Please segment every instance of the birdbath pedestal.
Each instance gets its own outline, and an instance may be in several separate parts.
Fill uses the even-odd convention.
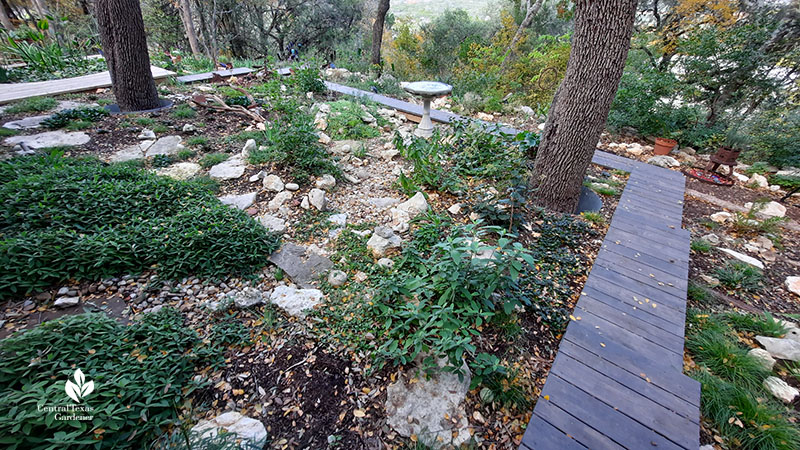
[[[421,81],[408,83],[403,86],[406,91],[423,99],[423,115],[419,124],[415,131],[415,135],[425,138],[431,137],[433,132],[433,124],[430,117],[430,104],[432,98],[449,94],[452,90],[452,86],[444,83],[431,81]]]

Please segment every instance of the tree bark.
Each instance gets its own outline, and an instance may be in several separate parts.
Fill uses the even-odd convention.
[[[195,56],[199,56],[202,54],[200,48],[199,41],[194,27],[190,2],[189,0],[180,0],[181,17],[184,24],[187,38],[189,42],[192,53]]]
[[[4,4],[0,6],[0,23],[5,30],[10,31],[14,30],[14,27],[8,15]]]
[[[390,7],[390,0],[379,0],[379,2],[376,14],[376,18],[373,24],[372,37],[371,64],[375,66],[381,66],[381,49],[385,18]]]
[[[590,163],[608,116],[609,111],[621,77],[629,48],[637,2],[636,0],[575,0],[575,22],[571,51],[565,76],[554,97],[535,162],[532,183],[536,189],[533,194],[535,203],[553,211],[573,213],[577,205],[585,171]]]
[[[110,72],[113,91],[121,111],[136,111],[156,108],[160,104],[154,80],[152,76],[142,15],[139,0],[96,0],[96,16],[105,58]]]
[[[521,37],[524,30],[529,27],[533,19],[538,12],[542,5],[543,0],[537,0],[535,4],[531,5],[530,0],[527,0],[526,14],[522,22],[510,42],[507,50],[501,63],[501,70],[505,69],[507,61],[517,43]]]

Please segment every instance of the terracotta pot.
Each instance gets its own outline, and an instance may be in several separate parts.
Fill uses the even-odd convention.
[[[672,149],[677,145],[677,141],[672,139],[664,138],[656,138],[654,149],[654,155],[665,155],[669,154]]]

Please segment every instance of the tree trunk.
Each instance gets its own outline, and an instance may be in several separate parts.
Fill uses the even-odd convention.
[[[541,7],[543,0],[537,0],[535,4],[531,5],[530,0],[527,0],[526,15],[513,37],[501,63],[501,70],[505,69],[507,61],[515,46],[521,37],[524,30],[529,27],[533,19]]]
[[[0,23],[5,30],[9,31],[13,31],[14,27],[8,15],[4,4],[0,6]]]
[[[637,0],[575,0],[575,22],[571,51],[565,76],[555,95],[535,162],[533,184],[536,189],[533,195],[536,204],[554,211],[573,213],[577,205],[585,171],[590,163],[608,116],[609,110],[620,80],[629,48]]]
[[[121,111],[135,111],[155,108],[159,106],[159,99],[154,80],[152,76],[143,21],[139,1],[135,0],[96,0],[96,16],[105,57],[111,76],[113,91]]]
[[[189,42],[192,53],[195,56],[200,56],[201,54],[200,46],[193,22],[191,7],[189,0],[180,0],[181,17],[184,24],[187,38]]]
[[[373,25],[372,36],[371,64],[375,66],[381,66],[381,49],[384,26],[386,14],[387,14],[390,7],[390,0],[379,0],[379,2],[376,14],[376,18]]]

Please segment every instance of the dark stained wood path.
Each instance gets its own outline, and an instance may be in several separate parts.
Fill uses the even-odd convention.
[[[600,449],[682,449],[695,450],[699,448],[700,384],[682,373],[690,233],[681,228],[685,181],[681,173],[639,162],[597,150],[593,158],[594,163],[605,167],[627,171],[630,175],[602,245],[565,333],[555,359],[520,446],[521,450]],[[422,115],[422,106],[326,81],[329,89],[344,94],[360,96],[409,114]],[[465,119],[452,113],[432,111],[432,120],[445,123]],[[516,134],[516,130],[501,127],[502,132]]]

